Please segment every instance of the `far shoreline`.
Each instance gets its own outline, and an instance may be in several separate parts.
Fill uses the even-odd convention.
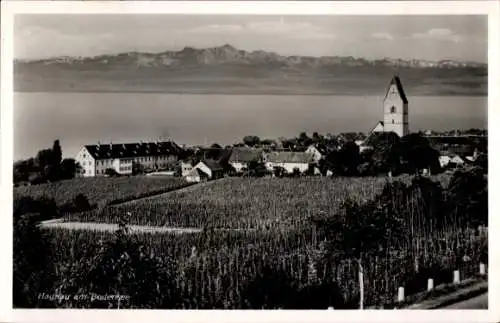
[[[316,93],[312,92],[296,93],[290,92],[290,93],[278,91],[254,92],[233,92],[229,91],[225,92],[203,91],[178,91],[132,90],[128,91],[124,90],[85,90],[73,91],[69,90],[47,91],[42,91],[18,90],[14,89],[12,93],[19,94],[57,94],[61,93],[70,94],[151,94],[192,95],[216,95],[239,96],[333,96],[349,96],[372,97],[383,97],[383,95],[372,93],[328,93],[320,92]],[[409,94],[410,97],[479,97],[488,98],[488,93],[423,93],[419,94]]]

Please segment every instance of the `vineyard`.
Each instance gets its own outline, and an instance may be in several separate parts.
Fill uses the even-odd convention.
[[[291,231],[286,234],[274,231],[250,232],[229,232],[214,234],[157,235],[139,234],[133,236],[142,246],[141,252],[146,259],[155,258],[169,270],[170,282],[155,281],[155,275],[148,276],[141,270],[133,272],[134,281],[117,287],[120,294],[131,295],[129,303],[121,304],[125,308],[141,308],[151,306],[158,308],[216,309],[255,308],[324,308],[331,306],[338,308],[356,308],[359,300],[356,263],[349,259],[338,261],[321,262],[319,256],[311,251],[310,236],[307,232]],[[487,235],[479,235],[466,231],[442,232],[426,237],[431,242],[425,252],[426,256],[418,274],[414,266],[412,250],[399,250],[388,252],[385,257],[370,257],[365,263],[365,305],[370,306],[394,306],[398,286],[404,286],[409,294],[423,291],[427,278],[433,277],[437,283],[451,282],[453,269],[459,269],[466,275],[475,272],[478,261],[487,259]],[[96,269],[106,270],[107,266],[98,260],[103,240],[113,240],[112,234],[87,231],[73,232],[62,230],[51,230],[50,234],[53,244],[57,246],[53,261],[57,267],[57,286],[64,286],[59,292],[67,293],[76,289],[83,288],[96,279],[93,273]],[[106,307],[110,304],[97,302],[92,304],[58,304],[64,307]],[[152,297],[148,289],[149,283],[158,288],[158,300]],[[460,250],[465,250],[472,259],[467,263],[462,262]],[[316,289],[316,293],[304,298],[303,292],[312,287]],[[107,282],[99,288],[109,288],[114,283]],[[168,305],[159,301],[162,297],[169,299]],[[114,277],[114,272],[107,272],[108,277]]]
[[[370,200],[380,193],[388,179],[382,177],[346,178],[302,177],[304,178],[227,178],[209,183],[188,192],[175,192],[136,201],[122,205],[116,205],[93,211],[70,215],[67,219],[69,221],[117,223],[120,216],[128,213],[127,220],[129,224],[178,227],[191,227],[202,228],[206,227],[223,228],[274,228],[295,227],[304,223],[321,213],[332,214],[336,213],[342,201],[349,197],[359,202]],[[443,174],[434,178],[445,186],[449,182],[449,176]],[[407,184],[410,180],[409,175],[397,178]]]
[[[78,178],[45,184],[18,187],[14,188],[14,199],[17,196],[29,196],[35,198],[44,197],[54,199],[58,206],[63,206],[72,202],[77,195],[82,194],[86,197],[92,206],[101,206],[162,193],[186,186],[190,184],[180,178],[170,177],[150,177],[139,176],[135,177],[108,177]]]
[[[116,232],[74,231],[57,228],[42,229],[44,238],[21,238],[36,231],[22,229],[24,218],[17,219],[16,236],[21,235],[14,249],[22,265],[27,255],[15,250],[32,250],[34,241],[44,241],[45,250],[38,250],[31,256],[39,261],[39,269],[25,271],[30,278],[34,271],[48,293],[70,295],[78,294],[125,295],[130,297],[120,303],[96,300],[42,300],[34,298],[25,287],[25,280],[20,279],[15,288],[21,300],[30,300],[33,307],[82,308],[232,309],[324,309],[332,305],[335,309],[354,309],[362,302],[365,307],[394,308],[399,287],[404,287],[407,296],[426,290],[427,278],[433,278],[436,285],[453,281],[453,270],[460,270],[461,279],[475,276],[479,262],[488,264],[488,232],[477,225],[487,226],[487,182],[481,171],[457,172],[452,177],[441,175],[430,179],[425,177],[400,177],[392,181],[385,178],[227,178],[192,187],[189,191],[177,191],[120,205],[108,206],[97,212],[70,215],[72,220],[119,223],[121,229]],[[144,224],[202,228],[201,232],[180,234],[164,233],[127,233],[126,224]],[[254,228],[258,230],[220,231],[220,228]],[[362,267],[364,284],[357,280]]]

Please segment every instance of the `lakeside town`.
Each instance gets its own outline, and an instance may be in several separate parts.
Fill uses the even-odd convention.
[[[460,130],[440,132],[429,130],[410,134],[408,126],[408,101],[399,77],[395,76],[390,83],[384,101],[384,121],[380,121],[367,133],[345,133],[337,135],[312,133],[312,137],[303,132],[295,138],[262,139],[254,135],[245,136],[240,143],[223,147],[215,142],[209,146],[186,147],[171,141],[163,141],[127,143],[102,143],[84,145],[74,159],[69,158],[64,161],[75,172],[74,176],[91,177],[148,174],[148,175],[179,176],[190,182],[198,182],[228,176],[287,176],[318,175],[322,176],[347,175],[371,176],[382,174],[419,171],[428,174],[441,172],[459,167],[464,168],[476,166],[486,167],[487,155],[487,131],[478,129]],[[37,183],[44,180],[44,174],[28,172],[30,168],[34,167],[35,159],[17,162],[14,172],[15,183]],[[45,152],[41,151],[36,158],[40,163]],[[46,180],[50,180],[50,174],[45,174]],[[413,161],[408,157],[414,152]]]

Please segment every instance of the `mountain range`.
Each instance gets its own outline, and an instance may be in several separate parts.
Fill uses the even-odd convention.
[[[251,51],[241,50],[227,44],[222,46],[201,49],[186,47],[179,51],[166,51],[158,53],[130,52],[111,55],[102,55],[91,57],[61,57],[33,60],[15,60],[14,65],[14,87],[16,91],[70,92],[144,92],[264,94],[347,94],[360,93],[371,94],[375,91],[380,92],[380,83],[385,84],[393,73],[398,73],[418,95],[485,95],[487,80],[487,64],[477,62],[450,60],[433,61],[416,59],[408,60],[387,58],[381,59],[370,59],[339,56],[287,56],[261,50]]]

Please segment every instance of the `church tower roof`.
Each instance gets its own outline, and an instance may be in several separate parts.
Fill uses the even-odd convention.
[[[395,75],[391,80],[388,87],[385,98],[387,95],[391,86],[392,85],[396,85],[398,91],[401,98],[406,105],[408,102],[407,98],[405,93],[400,79],[399,76]]]

